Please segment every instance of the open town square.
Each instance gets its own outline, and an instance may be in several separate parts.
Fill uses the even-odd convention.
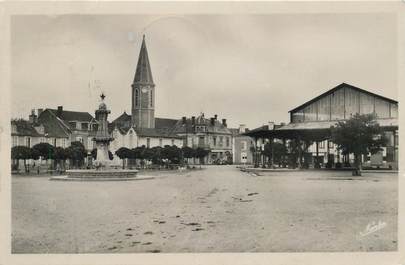
[[[351,172],[321,171],[306,171],[252,174],[240,171],[233,166],[208,166],[201,170],[178,172],[153,172],[154,179],[140,181],[88,182],[49,181],[48,176],[30,177],[17,176],[12,178],[13,192],[12,196],[13,252],[18,253],[98,253],[169,252],[234,252],[373,251],[394,251],[397,247],[397,175],[390,173],[363,173],[364,177],[352,177]]]

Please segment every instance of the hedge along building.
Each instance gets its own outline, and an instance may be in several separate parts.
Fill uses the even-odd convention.
[[[331,135],[331,126],[335,125],[338,121],[347,120],[355,114],[375,114],[378,124],[383,128],[385,136],[389,140],[382,153],[366,157],[362,160],[372,165],[383,166],[384,164],[398,169],[398,102],[396,101],[345,83],[343,83],[330,90],[295,108],[289,111],[290,115],[290,123],[272,130],[254,130],[246,134],[254,138],[256,142],[265,139],[273,139],[275,138],[287,140],[295,139],[302,142],[309,142],[314,141],[314,144],[306,146],[306,151],[311,155],[307,158],[307,162],[314,163],[315,159],[322,163],[330,162],[332,164],[339,162],[343,162],[348,157],[344,157],[336,150],[336,146],[329,140]]]

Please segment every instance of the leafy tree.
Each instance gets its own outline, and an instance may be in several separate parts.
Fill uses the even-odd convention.
[[[161,165],[162,163],[162,152],[163,148],[159,146],[157,146],[150,149],[151,153],[151,159],[153,164],[156,164]]]
[[[200,164],[200,168],[202,163],[203,163],[203,159],[209,154],[209,150],[204,149],[200,147],[198,147],[197,149],[196,147],[195,153],[195,157],[199,159]]]
[[[182,149],[183,157],[187,159],[187,160],[191,158],[194,158],[195,156],[195,152],[196,150],[190,147],[186,146],[182,147]]]
[[[122,158],[123,165],[122,163],[122,168],[125,169],[125,160],[128,159],[132,158],[132,150],[125,147],[120,147],[115,153],[121,160]]]
[[[40,143],[35,145],[31,148],[37,152],[42,159],[46,160],[50,159],[54,159],[54,157],[55,147],[48,143]]]
[[[145,153],[146,148],[143,144],[143,146],[137,147],[133,149],[133,155],[135,159],[139,159],[140,161],[141,167],[144,167],[145,162],[144,159],[146,158]]]
[[[19,161],[20,159],[24,160],[24,167],[26,173],[28,170],[26,162],[27,159],[31,159],[32,155],[32,151],[31,148],[24,146],[16,146],[11,149],[11,158],[18,161],[17,162],[16,164],[17,170],[19,167]]]
[[[30,159],[37,160],[40,158],[40,155],[38,151],[32,148],[31,147]]]
[[[145,148],[143,151],[143,155],[144,159],[149,161],[153,159],[154,154],[152,149],[150,148]]]
[[[62,168],[65,168],[65,162],[67,158],[68,160],[68,153],[65,148],[60,147],[56,147],[54,150],[54,154],[55,168],[58,163],[60,164]]]
[[[131,148],[131,152],[129,158],[130,159],[135,159],[139,158],[139,149],[135,148],[133,148],[132,150]]]
[[[286,146],[282,143],[277,142],[275,143],[274,144],[274,162],[280,164],[284,163],[284,159],[287,153],[287,150]]]
[[[366,155],[369,153],[374,154],[382,150],[381,148],[386,142],[386,138],[382,137],[383,131],[375,119],[375,115],[370,114],[361,115],[357,114],[347,121],[341,121],[335,126],[331,128],[332,135],[331,139],[337,146],[338,150],[342,151],[342,155],[354,154],[355,160],[355,169],[352,175],[361,176],[361,160],[360,162],[361,155]]]
[[[161,153],[162,154],[162,158],[169,160],[170,162],[174,164],[178,164],[180,162],[181,154],[181,149],[176,146],[165,145]]]
[[[294,138],[296,139],[291,139],[289,142],[289,151],[288,161],[289,167],[296,168],[297,166],[302,167],[303,163],[302,162],[303,154],[305,150],[304,142],[302,140],[298,139]],[[297,163],[298,160],[298,165]]]
[[[78,141],[75,141],[71,143],[71,144],[67,149],[66,147],[67,157],[71,160],[72,160],[74,166],[79,166],[83,163],[85,156],[86,158],[87,153],[82,143]]]

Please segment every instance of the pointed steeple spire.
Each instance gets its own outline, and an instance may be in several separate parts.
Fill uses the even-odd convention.
[[[133,84],[134,83],[149,84],[153,85],[154,83],[153,81],[151,69],[148,57],[148,54],[145,41],[145,35],[143,35],[143,39],[141,47],[139,56],[135,75]]]

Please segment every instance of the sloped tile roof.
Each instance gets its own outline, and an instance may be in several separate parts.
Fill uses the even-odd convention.
[[[60,118],[65,121],[75,121],[90,122],[93,118],[93,117],[90,113],[86,112],[70,111],[63,110],[61,115]],[[45,109],[50,111],[54,114],[55,114],[56,116],[58,111],[55,109]]]
[[[146,137],[152,137],[159,138],[157,137],[170,138],[182,138],[177,135],[172,133],[173,127],[179,121],[175,119],[165,118],[155,118],[155,128],[133,128],[139,136]],[[116,127],[120,132],[122,134],[126,134],[131,127],[131,116],[125,112],[108,125],[110,134]]]
[[[151,137],[160,138],[158,137],[167,138],[172,138],[181,139],[183,138],[179,136],[170,132],[170,130],[161,129],[153,128],[139,128],[135,129],[137,135],[144,137]]]
[[[50,137],[67,138],[71,132],[71,131],[67,124],[61,119],[57,117],[55,113],[51,110],[47,109],[41,113],[38,118],[38,122],[42,124],[43,125],[45,129],[45,133]]]
[[[124,114],[122,114],[113,121],[111,123],[117,124],[129,122],[131,121],[131,115],[130,115],[125,112],[122,113]]]
[[[34,127],[34,125],[28,121],[27,120],[19,119],[17,120],[12,120],[10,124],[15,125],[16,131],[15,133],[12,133],[12,135],[28,136],[37,137],[43,136],[43,135],[38,133]]]
[[[174,127],[178,121],[178,119],[162,118],[155,118],[155,128],[159,129],[166,128],[170,128],[170,129]]]

